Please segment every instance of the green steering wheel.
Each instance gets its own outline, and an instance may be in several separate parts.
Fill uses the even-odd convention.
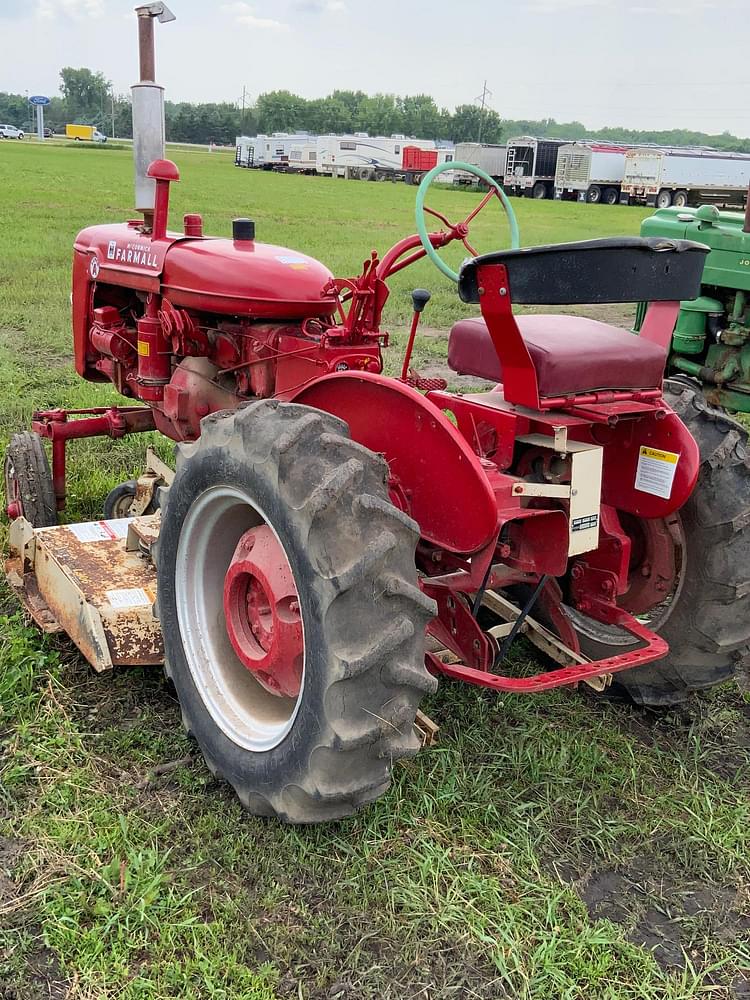
[[[416,224],[419,237],[428,257],[445,275],[457,283],[460,277],[438,254],[429,237],[425,217],[427,213],[437,218],[448,227],[453,239],[460,239],[471,255],[475,257],[479,255],[468,240],[469,226],[471,222],[495,195],[500,199],[509,222],[511,238],[511,247],[515,249],[520,247],[520,237],[518,225],[512,206],[502,188],[493,178],[478,167],[459,161],[451,161],[439,165],[430,170],[423,178],[419,186],[416,197]],[[461,222],[453,224],[442,214],[424,204],[428,188],[434,179],[441,174],[451,170],[461,170],[474,175],[489,186],[489,191],[475,209]]]

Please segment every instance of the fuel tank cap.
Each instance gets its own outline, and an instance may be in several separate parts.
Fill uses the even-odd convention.
[[[232,230],[233,240],[239,242],[246,242],[253,241],[255,237],[255,225],[254,220],[247,218],[235,218],[232,223]]]

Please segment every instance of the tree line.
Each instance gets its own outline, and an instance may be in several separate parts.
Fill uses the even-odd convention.
[[[572,139],[598,139],[626,143],[647,142],[668,145],[706,145],[728,151],[750,152],[750,138],[741,138],[726,132],[711,134],[686,129],[648,130],[607,127],[590,131],[580,121],[560,122],[550,118],[535,120],[504,119],[493,109],[482,110],[475,104],[461,104],[453,110],[439,107],[430,95],[401,96],[390,94],[368,95],[361,91],[335,90],[325,98],[307,99],[283,89],[261,94],[253,105],[244,108],[235,103],[165,102],[166,139],[179,142],[233,144],[236,136],[302,131],[319,134],[357,132],[385,135],[400,134],[434,140],[501,142],[515,135]],[[111,83],[102,73],[85,68],[64,67],[60,72],[60,96],[54,96],[45,112],[45,124],[62,132],[66,123],[93,124],[108,135],[132,138],[132,119],[129,95],[115,95]],[[25,95],[0,92],[0,121],[33,130],[33,110]]]

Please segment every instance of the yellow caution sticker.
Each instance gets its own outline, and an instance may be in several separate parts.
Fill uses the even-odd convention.
[[[635,480],[635,489],[665,499],[670,499],[677,466],[680,456],[679,454],[642,445],[639,450],[639,456]]]
[[[150,345],[148,341],[139,340],[137,344],[137,351],[140,356],[148,357],[150,353]]]

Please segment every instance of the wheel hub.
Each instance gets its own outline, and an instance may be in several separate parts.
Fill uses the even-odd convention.
[[[23,515],[23,510],[20,498],[20,493],[17,479],[12,461],[6,457],[4,475],[5,481],[6,503],[6,514],[9,520],[14,520]]]
[[[304,651],[304,642],[298,595],[290,565],[281,545],[270,527],[262,525],[248,530],[240,538],[227,571],[224,584],[224,607],[227,632],[237,657],[266,690],[276,695],[297,698],[301,688]]]

